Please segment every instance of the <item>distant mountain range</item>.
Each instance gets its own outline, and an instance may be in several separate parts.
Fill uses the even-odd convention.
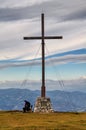
[[[68,92],[56,90],[54,91],[48,91],[46,95],[51,98],[52,104],[53,107],[55,111],[86,111],[86,93],[82,92]],[[33,106],[34,108],[34,105],[36,98],[40,96],[40,92],[39,90],[31,91],[33,90],[23,89],[0,89],[0,110],[22,110],[22,109],[24,105],[24,100],[28,100]]]

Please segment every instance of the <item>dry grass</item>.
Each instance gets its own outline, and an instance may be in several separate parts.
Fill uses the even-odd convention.
[[[25,113],[14,111],[16,112],[8,111],[0,111],[0,130],[86,130],[86,113],[51,113],[47,114],[35,113]]]

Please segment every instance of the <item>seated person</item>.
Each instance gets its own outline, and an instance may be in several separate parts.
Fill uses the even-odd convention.
[[[25,100],[24,99],[25,105],[23,109],[23,112],[26,112],[32,110],[32,105],[29,103],[31,102],[29,102]]]

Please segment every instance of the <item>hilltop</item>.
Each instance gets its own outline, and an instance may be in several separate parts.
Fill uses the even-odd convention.
[[[27,113],[17,112],[7,111],[9,112],[5,111],[0,111],[0,129],[3,130],[86,130],[86,113],[54,113],[44,114],[38,113],[40,114],[36,113]]]

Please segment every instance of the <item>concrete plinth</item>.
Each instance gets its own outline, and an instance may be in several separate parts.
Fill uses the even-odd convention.
[[[44,97],[38,97],[35,103],[34,110],[34,112],[40,112],[45,113],[54,112],[54,109],[53,111],[52,106],[50,98]]]

